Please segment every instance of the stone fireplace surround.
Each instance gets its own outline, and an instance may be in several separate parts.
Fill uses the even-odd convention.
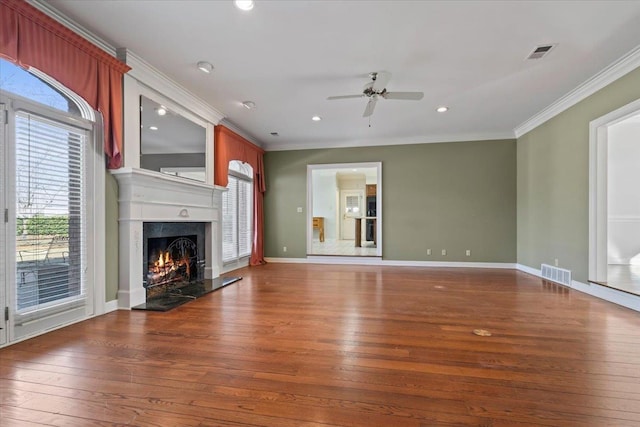
[[[119,183],[119,276],[118,307],[122,309],[130,309],[134,306],[144,303],[146,299],[146,290],[143,285],[143,255],[144,250],[143,233],[143,224],[151,222],[205,222],[205,279],[212,279],[219,276],[221,267],[220,215],[223,188],[143,169],[131,168],[120,168],[111,172]]]

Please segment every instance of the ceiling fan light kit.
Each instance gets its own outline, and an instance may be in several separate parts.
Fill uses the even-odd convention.
[[[386,86],[391,77],[391,73],[383,71],[378,72],[371,72],[369,75],[372,81],[365,84],[362,94],[356,95],[331,96],[326,99],[331,100],[345,99],[367,97],[370,98],[364,110],[363,117],[370,117],[373,113],[377,102],[379,98],[401,100],[421,100],[424,96],[423,92],[388,92]]]

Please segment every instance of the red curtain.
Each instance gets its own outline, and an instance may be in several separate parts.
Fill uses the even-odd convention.
[[[263,150],[223,125],[219,125],[214,128],[215,149],[214,166],[214,184],[226,187],[228,183],[228,176],[229,162],[235,160],[248,163],[253,168],[254,178],[254,186],[253,239],[250,265],[257,265],[264,264],[264,217],[263,200],[266,189],[263,158],[264,154]]]
[[[122,163],[122,127],[123,123],[122,76],[131,68],[22,0],[0,0],[0,55],[25,67],[30,66],[42,71],[82,97],[87,103],[102,114],[104,123],[105,152],[108,157],[108,168],[119,168]]]

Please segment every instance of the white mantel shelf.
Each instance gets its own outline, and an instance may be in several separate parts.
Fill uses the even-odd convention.
[[[121,168],[110,171],[119,183],[119,280],[118,303],[119,308],[127,309],[145,302],[146,292],[142,284],[143,276],[143,223],[148,222],[202,222],[206,224],[206,241],[205,278],[212,279],[219,276],[221,267],[220,214],[223,188],[157,172],[135,168]]]

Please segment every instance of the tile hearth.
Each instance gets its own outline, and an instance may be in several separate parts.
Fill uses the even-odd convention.
[[[132,307],[133,310],[158,311],[167,311],[203,296],[238,281],[243,277],[219,277],[214,279],[207,279],[203,281],[187,285],[163,295],[148,299],[145,303]]]

